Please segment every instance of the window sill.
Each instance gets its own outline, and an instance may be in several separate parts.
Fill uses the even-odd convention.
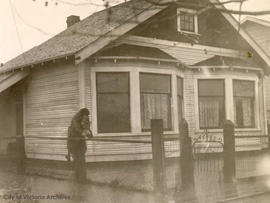
[[[146,136],[150,136],[151,134],[151,132],[146,132],[132,133],[128,132],[126,133],[102,133],[94,134],[93,137],[131,137]],[[164,135],[173,135],[178,134],[178,132],[170,131],[164,131]]]
[[[243,132],[250,131],[254,132],[261,131],[261,129],[257,128],[235,128],[235,132]],[[223,129],[208,129],[208,133],[222,133],[223,131]],[[203,133],[206,131],[202,129],[198,129],[194,132],[197,133]]]
[[[237,132],[250,131],[261,131],[261,129],[257,128],[235,128],[236,133]]]
[[[207,132],[210,133],[222,133],[223,131],[223,129],[207,129]],[[197,133],[204,133],[205,131],[205,129],[198,129],[194,132]]]
[[[183,31],[179,30],[177,31],[181,34],[187,34],[191,35],[200,36],[200,34],[195,32]]]

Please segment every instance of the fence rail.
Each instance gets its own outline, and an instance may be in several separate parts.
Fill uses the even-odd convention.
[[[187,124],[181,127],[180,134],[163,135],[163,131],[157,135],[163,144],[156,145],[154,139],[158,138],[153,136],[153,131],[151,135],[125,136],[108,136],[88,138],[53,136],[0,136],[0,140],[14,140],[22,149],[17,154],[18,158],[18,162],[17,166],[20,168],[24,167],[25,160],[24,141],[29,139],[52,140],[61,140],[65,141],[70,140],[82,140],[94,142],[106,142],[147,144],[152,146],[152,157],[155,157],[155,163],[153,163],[153,173],[155,174],[153,180],[158,178],[156,185],[158,191],[163,191],[166,184],[161,183],[165,177],[160,177],[159,173],[166,174],[166,166],[164,160],[165,155],[164,142],[175,141],[179,141],[181,155],[179,159],[179,166],[181,173],[180,177],[189,177],[189,179],[182,179],[179,181],[189,186],[191,180],[194,178],[198,181],[202,182],[212,178],[215,182],[216,178],[220,181],[220,177],[226,174],[227,179],[231,179],[235,177],[235,162],[239,162],[234,153],[235,147],[235,139],[265,139],[263,143],[269,143],[270,137],[269,135],[234,135],[234,126],[230,126],[228,131],[224,130],[224,134],[222,138],[215,138],[215,136],[201,136],[192,140],[189,136]],[[244,170],[247,164],[242,161],[241,166]],[[215,157],[214,154],[209,153],[213,150],[219,155]],[[227,134],[230,135],[230,140],[225,140],[228,138]],[[203,179],[200,177],[206,177]],[[17,169],[22,170],[26,169]]]

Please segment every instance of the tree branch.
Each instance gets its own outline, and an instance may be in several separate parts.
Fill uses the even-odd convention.
[[[167,1],[163,2],[162,0],[157,1],[153,0],[144,0],[155,5],[163,6],[166,5],[176,4],[180,6],[188,6],[199,9],[203,9],[203,12],[210,9],[214,9],[218,10],[222,12],[233,14],[242,15],[252,15],[256,16],[263,15],[268,15],[270,14],[270,10],[256,11],[242,11],[230,9],[222,8],[216,8],[215,5],[222,5],[232,3],[242,3],[248,0],[230,0],[222,2],[210,3],[205,4],[197,3],[189,3],[181,2],[181,0],[175,0]],[[200,10],[199,13],[201,13]]]

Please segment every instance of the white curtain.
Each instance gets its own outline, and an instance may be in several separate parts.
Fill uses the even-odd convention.
[[[252,108],[253,110],[252,105],[252,103],[251,99],[245,99],[242,101],[243,109],[243,122],[244,126],[252,126],[253,124],[252,122],[253,118],[252,120],[253,115],[252,115],[253,113]]]
[[[220,104],[219,100],[215,100],[212,98],[201,98],[199,102],[199,119],[200,127],[203,128],[214,128],[219,127],[219,126],[220,120],[219,122],[220,114],[219,108],[220,110]]]
[[[163,125],[164,129],[167,129],[171,127],[170,124],[170,98],[168,94],[150,94],[145,93],[141,94],[141,115],[142,129],[147,130],[151,128],[151,119],[163,119]]]
[[[253,115],[254,113],[253,108],[254,110],[252,98],[238,98],[238,100],[235,99],[234,105],[234,109],[235,115],[234,113],[235,122],[237,127],[250,127],[254,126],[254,122]],[[238,105],[235,104],[238,102]],[[237,108],[241,108],[242,109],[237,109]],[[240,121],[241,119],[241,123]],[[238,118],[240,119],[237,119]]]

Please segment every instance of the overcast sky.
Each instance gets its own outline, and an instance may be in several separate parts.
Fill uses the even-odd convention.
[[[99,10],[104,9],[104,0],[0,0],[0,62],[3,63],[9,60],[23,52],[28,50],[34,46],[38,45],[66,28],[66,17],[70,15],[79,15],[82,19]],[[270,0],[248,0],[243,5],[243,10],[255,11],[262,10],[270,10]],[[260,18],[270,21],[270,15],[265,16],[260,16]],[[122,0],[110,0],[111,4],[119,3]],[[239,8],[238,4],[236,5],[230,5],[235,9]],[[67,3],[78,4],[80,5],[70,5]],[[44,5],[48,2],[47,6]]]

